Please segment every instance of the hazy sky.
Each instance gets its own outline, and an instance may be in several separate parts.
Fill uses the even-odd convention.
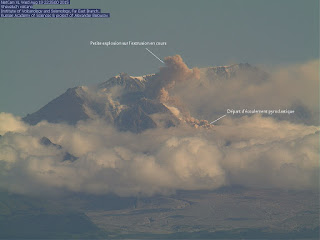
[[[89,45],[90,40],[101,41],[115,40],[120,41],[167,41],[168,47],[148,47],[161,58],[169,55],[180,54],[189,67],[202,67],[244,62],[256,65],[271,65],[299,63],[319,57],[319,2],[315,0],[157,0],[71,0],[72,8],[101,8],[103,12],[111,12],[111,19],[0,19],[0,112],[10,112],[22,116],[35,111],[71,87],[82,85],[89,85],[104,81],[120,72],[126,72],[131,75],[155,73],[162,64],[142,47],[93,47]]]

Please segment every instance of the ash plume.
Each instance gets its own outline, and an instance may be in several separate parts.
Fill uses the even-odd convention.
[[[199,79],[200,76],[199,69],[196,68],[190,69],[188,67],[183,61],[180,55],[174,55],[176,56],[166,57],[164,61],[166,65],[165,67],[161,67],[159,73],[157,73],[152,81],[148,87],[147,94],[150,97],[157,98],[163,101],[167,101],[170,99],[168,91],[175,87],[176,83],[185,82],[191,79]]]

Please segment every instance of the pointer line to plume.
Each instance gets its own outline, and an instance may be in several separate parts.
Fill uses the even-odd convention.
[[[224,115],[219,118],[211,122],[210,124],[212,124],[217,121],[226,116],[227,115]]]
[[[152,52],[147,48],[145,49],[149,52],[160,61],[163,63],[165,63],[163,61]]]

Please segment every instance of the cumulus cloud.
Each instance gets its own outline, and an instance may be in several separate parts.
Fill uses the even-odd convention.
[[[0,113],[0,135],[2,135],[7,132],[9,131],[22,132],[26,130],[26,126],[21,120],[21,118],[15,116],[9,113]]]
[[[228,117],[222,120],[221,124],[212,129],[197,129],[186,126],[167,129],[152,129],[139,134],[127,132],[119,132],[102,120],[80,122],[75,126],[42,122],[34,126],[28,126],[24,132],[7,132],[0,139],[0,187],[13,192],[24,193],[54,192],[59,190],[100,194],[112,192],[121,196],[138,195],[136,194],[151,195],[158,193],[168,194],[180,189],[188,190],[209,189],[215,189],[223,186],[236,184],[251,187],[267,188],[271,187],[291,189],[317,189],[318,161],[318,127],[297,124],[265,118],[259,115],[234,119]],[[65,150],[79,158],[75,162],[63,161],[63,154]],[[39,140],[44,136],[48,137],[53,143],[60,145],[61,149],[51,145],[42,145]]]

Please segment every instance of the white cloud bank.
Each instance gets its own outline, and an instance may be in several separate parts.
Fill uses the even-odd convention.
[[[319,142],[318,127],[279,121],[257,115],[235,119],[227,117],[212,129],[196,129],[186,126],[167,129],[154,129],[138,134],[119,132],[100,120],[80,122],[75,126],[42,122],[34,126],[27,126],[8,113],[0,113],[0,129],[4,135],[0,139],[0,188],[19,193],[39,193],[63,190],[101,194],[112,192],[122,196],[142,194],[146,195],[171,193],[178,189],[192,190],[203,189],[215,189],[222,186],[237,184],[251,187],[297,189],[317,189],[319,168],[318,159]],[[53,143],[61,145],[63,149],[42,145],[39,141],[43,136],[48,137]],[[65,150],[79,158],[75,161],[62,161]]]

